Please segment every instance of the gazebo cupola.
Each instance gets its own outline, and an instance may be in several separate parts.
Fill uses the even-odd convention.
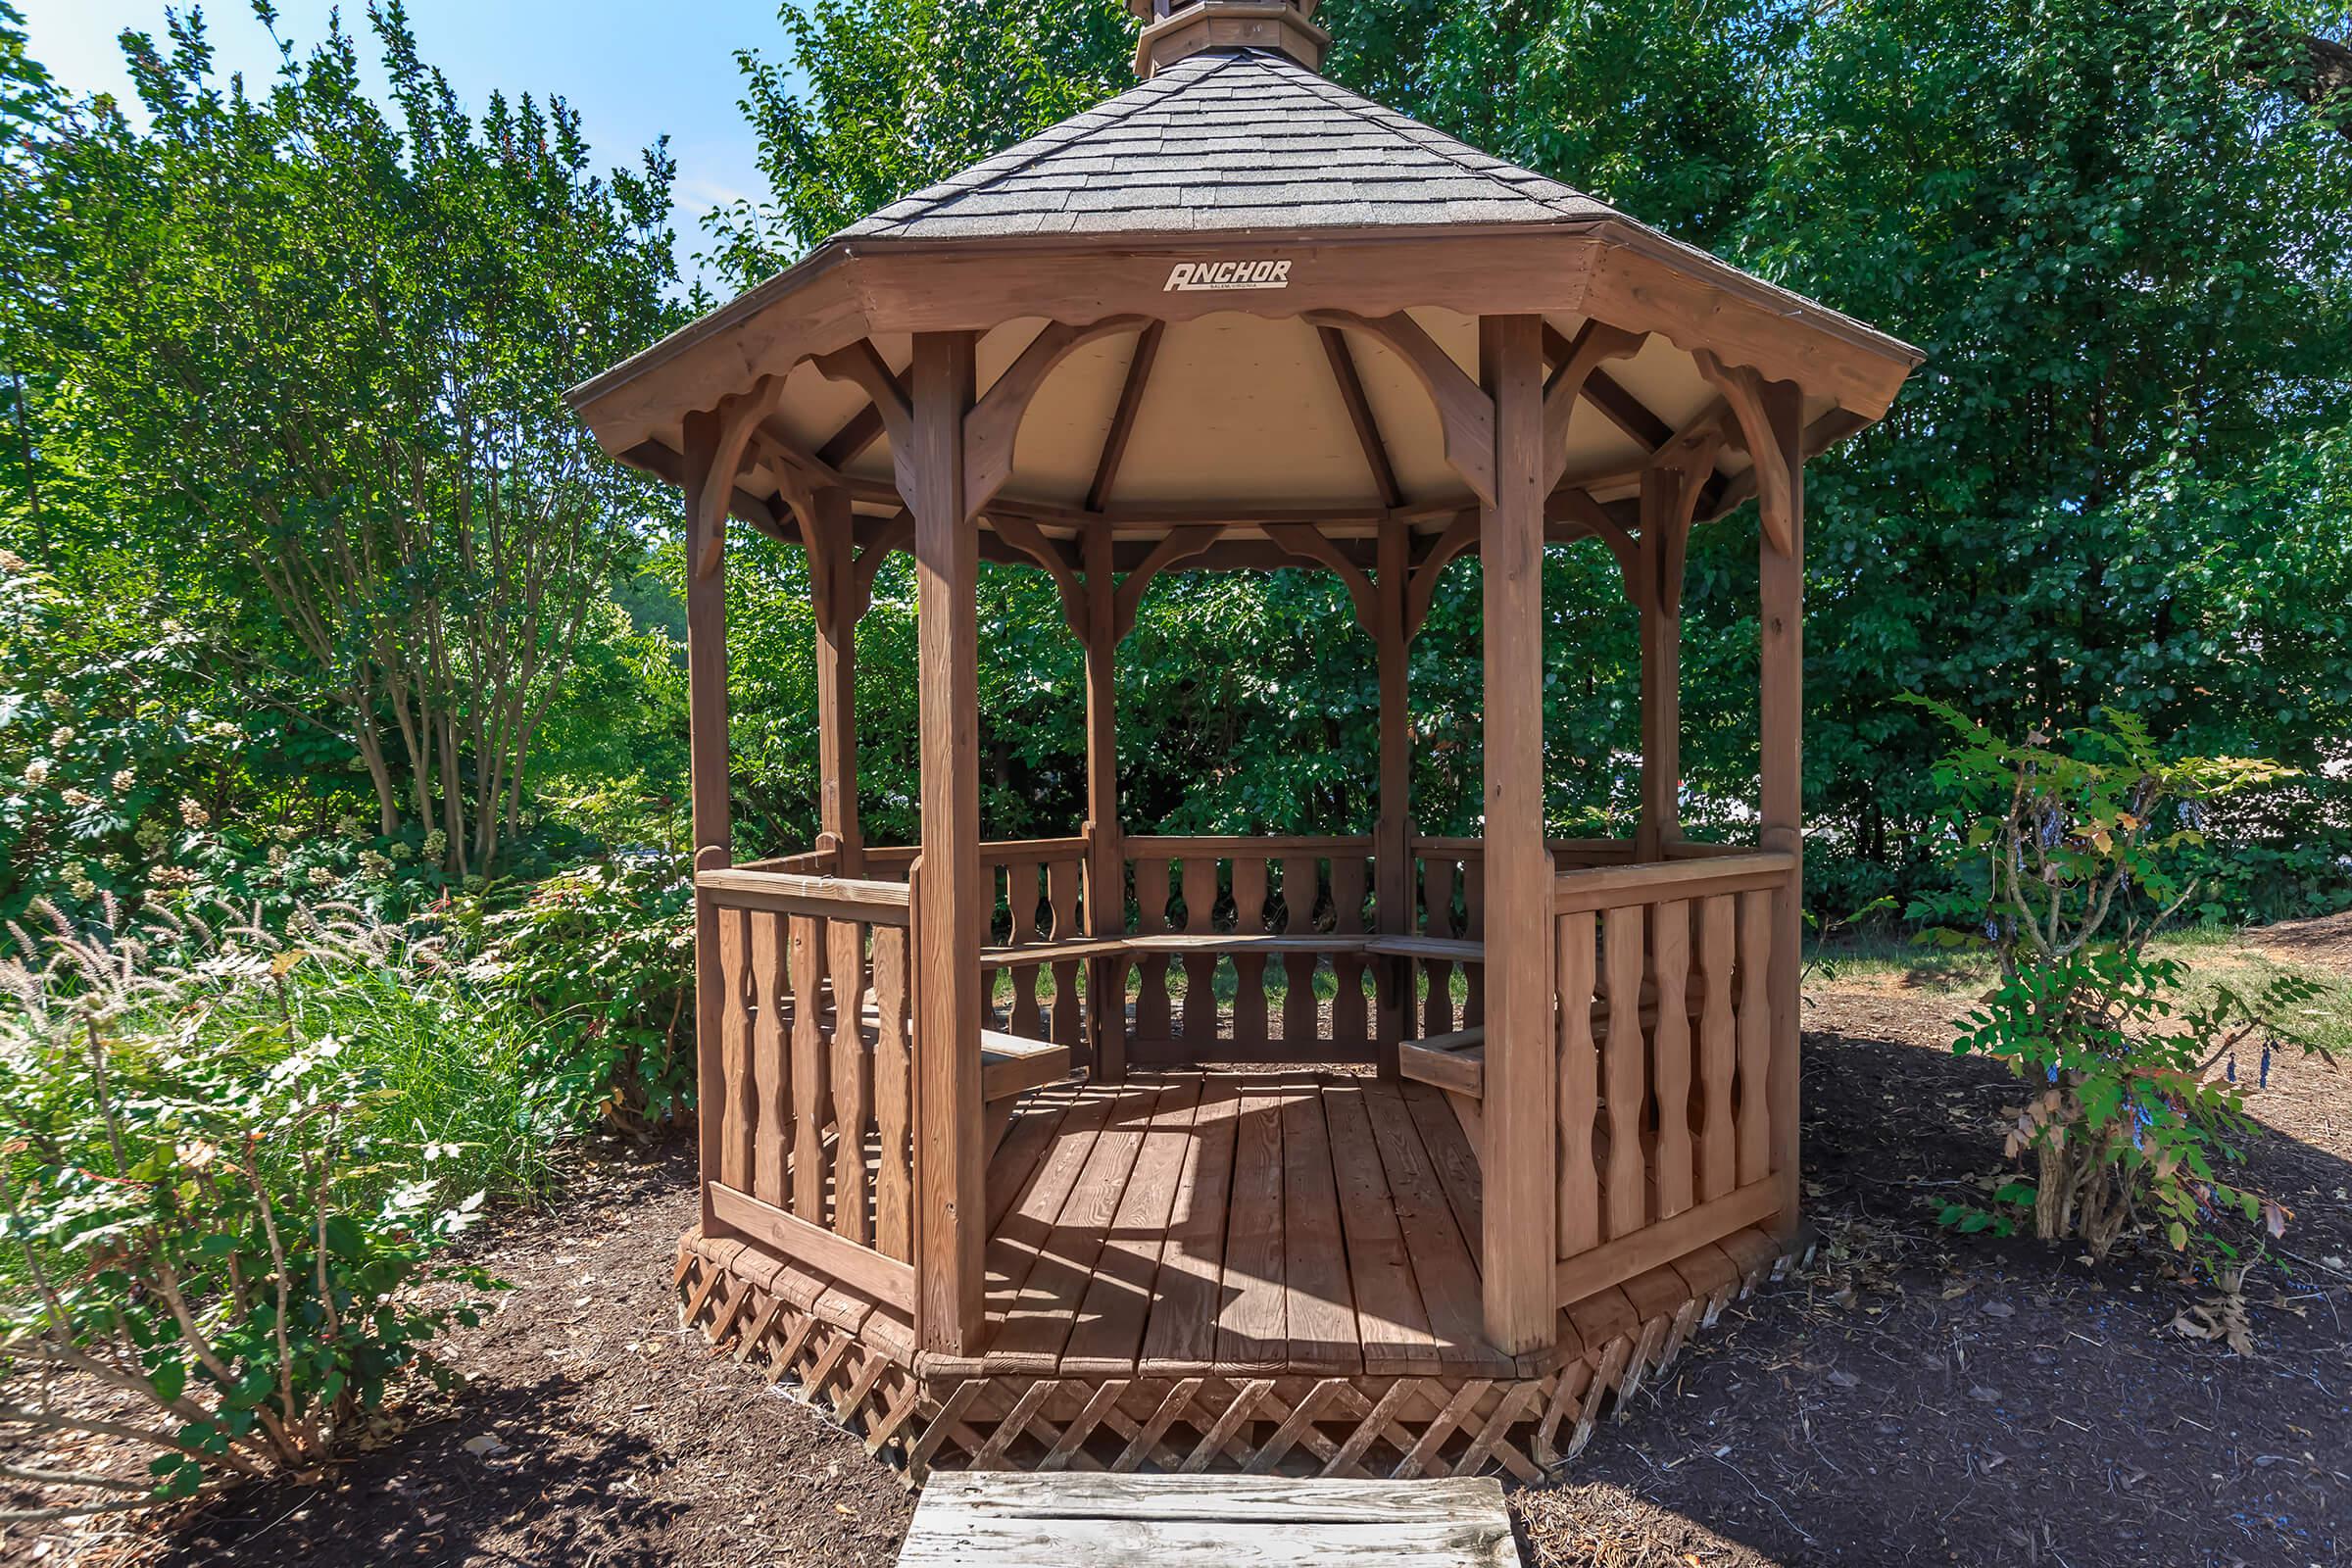
[[[910,1464],[1159,1466],[1535,1474],[1758,1271],[1797,1245],[1803,464],[1883,415],[1920,355],[1900,342],[1328,80],[1309,0],[1145,0],[1136,87],[867,216],[760,285],[570,394],[604,449],[685,492],[704,1204],[677,1263],[687,1319],[809,1387]],[[1326,628],[1377,670],[1377,799],[1315,834],[1167,836],[1121,796],[1119,650],[1160,573],[1285,567],[1329,572],[1353,612]],[[738,862],[730,806],[725,576],[735,523],[806,549],[817,641],[817,841],[796,853]],[[1552,839],[1544,818],[1545,550],[1604,549],[1641,629],[1642,810],[1625,839]],[[1050,837],[1009,840],[981,811],[978,579],[983,558],[1045,571],[1084,661],[1086,810]],[[1683,559],[1695,526],[1735,530],[1756,550],[1757,785],[1746,843],[1694,843],[1678,816]],[[1409,656],[1449,562],[1479,559],[1482,809],[1460,824],[1414,820]],[[903,552],[915,565],[920,828],[914,843],[870,843],[859,821],[857,628],[882,563]]]
[[[1145,21],[1136,55],[1136,73],[1147,79],[1184,58],[1205,50],[1251,48],[1277,50],[1311,71],[1319,70],[1332,36],[1311,21],[1317,0],[1129,0],[1130,9]]]

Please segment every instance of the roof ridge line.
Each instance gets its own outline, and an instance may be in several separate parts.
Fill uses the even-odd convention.
[[[1352,119],[1372,124],[1480,179],[1521,199],[1536,201],[1557,210],[1555,197],[1533,195],[1488,169],[1476,168],[1450,150],[1455,147],[1474,153],[1505,168],[1522,168],[1497,154],[1485,153],[1454,136],[1358,93],[1315,71],[1307,73],[1316,82],[1343,95],[1340,105]],[[1393,116],[1451,145],[1434,148],[1409,136],[1375,117]],[[1565,182],[1532,170],[1522,172],[1573,191]],[[1585,199],[1616,211],[1614,206],[1580,190]],[[1563,213],[1563,217],[1580,216]]]
[[[991,172],[981,184],[928,197],[928,205],[935,207],[1017,174],[1089,133],[1111,124],[1119,124],[1170,95],[1182,85],[1164,73],[1148,79],[1107,100],[998,151],[980,162],[984,164],[1027,144],[1042,143],[1017,163]],[[1049,133],[1066,128],[1072,122],[1088,115],[1102,114],[1108,105],[1129,99],[1128,107],[1109,116],[1102,125],[1088,125],[1083,133],[1062,136],[1048,142]],[[1239,55],[1220,52],[1206,68],[1188,78],[1188,82],[1205,79],[1228,66]],[[885,207],[923,198],[924,193],[948,182],[939,181],[895,199]],[[908,219],[887,220],[890,227],[902,226]],[[1205,51],[1187,59],[1206,58],[1210,52]],[[974,165],[960,172],[966,175],[981,165]],[[872,222],[879,210],[861,222]],[[1169,71],[1188,62],[1179,60]]]

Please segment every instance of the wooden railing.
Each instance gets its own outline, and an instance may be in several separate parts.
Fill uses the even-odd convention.
[[[1122,947],[1137,978],[1130,1058],[1145,1063],[1209,1058],[1238,1060],[1372,1059],[1369,1001],[1364,985],[1371,844],[1370,837],[1130,837],[1123,841],[1136,914]],[[1220,1029],[1219,965],[1231,971],[1230,1031]],[[1280,1008],[1270,1006],[1267,974],[1279,962],[1282,983]],[[1326,1024],[1317,971],[1328,973],[1331,994]]]
[[[991,1025],[1024,1038],[1047,1039],[1078,1050],[1086,1037],[1080,975],[1087,967],[1087,955],[1079,945],[1086,932],[1085,872],[1090,846],[1083,836],[982,844],[981,858],[990,911],[982,989],[997,1015],[996,994],[1007,986],[1011,995]],[[1040,1003],[1041,974],[1051,974],[1050,1001]]]
[[[716,1081],[703,1084],[704,1116],[715,1119],[706,1143],[709,1216],[723,1227],[906,1311],[913,1311],[912,1235],[911,903],[905,882],[846,879],[752,867],[705,869],[697,875],[698,895],[714,915],[720,997]]]
[[[1773,900],[1790,890],[1797,861],[1792,854],[1753,852],[1565,872],[1554,883],[1557,1083],[1558,1283],[1562,1301],[1577,1300],[1772,1215],[1782,1200],[1772,1162],[1770,1083],[1774,1043],[1767,981],[1773,962],[1795,959],[1774,952]]]

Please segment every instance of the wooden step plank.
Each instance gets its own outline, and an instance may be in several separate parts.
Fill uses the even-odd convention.
[[[1163,1086],[1157,1079],[1125,1086],[1116,1099],[1019,1292],[1010,1298],[988,1350],[992,1368],[1016,1374],[1053,1375],[1074,1323]]]
[[[1295,1371],[1357,1373],[1363,1368],[1322,1093],[1317,1092],[1291,1098],[1283,1106],[1285,1289],[1287,1296],[1288,1366]]]
[[[1408,1109],[1395,1086],[1375,1082],[1364,1089],[1365,1103],[1406,1249],[1440,1361],[1447,1365],[1489,1365],[1500,1360],[1484,1337],[1483,1298],[1474,1251],[1461,1235]]]
[[[1285,1095],[1251,1094],[1241,1101],[1214,1354],[1220,1369],[1256,1372],[1281,1370],[1286,1362],[1287,1326],[1283,1129]]]
[[[1420,1293],[1415,1283],[1361,1089],[1333,1087],[1324,1090],[1323,1102],[1356,1314],[1356,1328],[1367,1375],[1434,1372],[1439,1365]]]
[[[1392,1482],[1181,1475],[968,1473],[935,1475],[925,1488],[899,1560],[904,1568],[996,1568],[1042,1563],[1182,1568],[1186,1565],[1357,1565],[1375,1560],[1387,1568],[1501,1568],[1518,1560],[1498,1481],[1448,1479],[1399,1486]]]
[[[1132,1369],[1149,1320],[1152,1291],[1186,1160],[1194,1141],[1196,1115],[1204,1083],[1200,1075],[1188,1074],[1169,1079],[1122,1196],[1112,1227],[1062,1353],[1062,1376],[1117,1376]]]
[[[1171,1212],[1138,1372],[1149,1377],[1207,1369],[1213,1364],[1228,1201],[1238,1126],[1239,1095],[1218,1077],[1208,1079],[1195,1121],[1194,1134]]]

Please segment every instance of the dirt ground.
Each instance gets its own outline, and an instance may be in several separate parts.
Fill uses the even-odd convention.
[[[2146,1252],[2095,1269],[2078,1255],[1944,1231],[1935,1209],[2000,1163],[1990,1115],[2014,1091],[2002,1073],[1948,1054],[1951,997],[1878,977],[1814,997],[1805,1039],[1807,1202],[1823,1244],[1814,1268],[1737,1306],[1550,1486],[1512,1494],[1530,1562],[1601,1568],[1756,1568],[1765,1564],[2336,1565],[2352,1557],[2352,1077],[2297,1061],[2282,1065],[2255,1106],[2272,1127],[2250,1151],[2249,1176],[2295,1211],[2285,1255],[2247,1286],[2253,1354],[2200,1337],[2210,1291]],[[678,1332],[667,1283],[672,1245],[693,1211],[691,1153],[675,1149],[589,1162],[558,1205],[507,1221],[479,1245],[515,1288],[489,1321],[452,1347],[467,1390],[406,1407],[370,1448],[312,1485],[246,1490],[180,1520],[0,1527],[0,1560],[110,1568],[310,1563],[820,1568],[892,1562],[912,1505],[895,1475],[826,1420]],[[89,1448],[40,1461],[130,1465]]]

